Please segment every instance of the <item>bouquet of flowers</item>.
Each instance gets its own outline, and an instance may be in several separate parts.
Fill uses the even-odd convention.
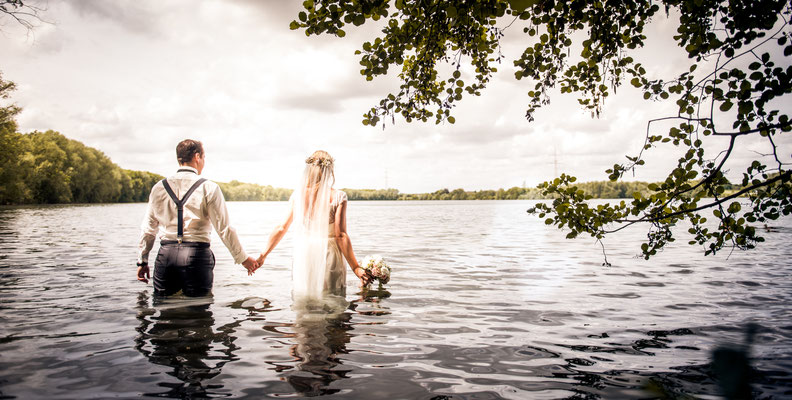
[[[388,283],[390,279],[391,269],[386,263],[382,257],[378,255],[373,255],[365,258],[360,264],[361,266],[372,279],[378,281],[380,285]]]

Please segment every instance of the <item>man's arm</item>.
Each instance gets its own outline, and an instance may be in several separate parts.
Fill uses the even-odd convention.
[[[149,272],[148,261],[150,252],[155,241],[158,230],[158,222],[154,215],[154,191],[153,187],[149,197],[146,213],[141,225],[141,235],[139,243],[139,250],[137,262],[138,269],[137,274],[137,279],[148,284]]]
[[[230,224],[229,217],[223,193],[217,185],[212,183],[211,186],[207,187],[208,192],[206,197],[208,209],[209,218],[213,226],[224,244],[230,252],[236,264],[242,264],[248,271],[250,275],[258,265],[255,260],[247,255],[242,246],[236,231]]]

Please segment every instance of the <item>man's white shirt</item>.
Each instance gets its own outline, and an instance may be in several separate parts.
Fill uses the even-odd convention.
[[[239,264],[247,259],[247,255],[242,247],[235,229],[229,225],[229,217],[222,192],[217,184],[207,180],[197,188],[187,200],[183,207],[183,219],[184,225],[183,242],[210,242],[212,225],[214,227],[222,241],[229,250],[235,262]],[[148,261],[149,255],[158,234],[161,240],[177,240],[177,208],[160,181],[152,188],[146,213],[141,226],[142,231],[139,247],[139,262]],[[175,194],[180,200],[200,177],[194,168],[182,165],[176,174],[166,179]]]

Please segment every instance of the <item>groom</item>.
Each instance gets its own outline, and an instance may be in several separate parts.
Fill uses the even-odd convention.
[[[176,174],[155,184],[152,188],[145,217],[142,224],[142,234],[140,240],[137,279],[148,284],[149,273],[148,258],[158,232],[162,227],[161,246],[156,258],[153,283],[155,294],[168,296],[182,290],[185,296],[205,296],[211,293],[215,258],[210,248],[211,226],[215,229],[236,263],[241,263],[251,274],[258,266],[257,262],[243,250],[236,232],[229,224],[229,218],[223,194],[217,184],[199,177],[205,165],[205,153],[201,142],[188,139],[180,142],[176,148],[177,159],[180,166]]]

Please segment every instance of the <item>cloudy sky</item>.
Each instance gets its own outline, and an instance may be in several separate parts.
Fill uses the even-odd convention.
[[[289,31],[288,24],[300,11],[300,1],[211,0],[198,2],[186,0],[160,1],[50,0],[42,17],[47,21],[29,33],[4,18],[0,40],[0,72],[19,86],[13,100],[24,109],[17,119],[23,132],[52,129],[101,150],[122,167],[168,175],[176,169],[174,147],[183,137],[204,141],[208,158],[204,176],[217,181],[236,180],[280,187],[293,187],[306,156],[316,149],[327,149],[336,159],[337,187],[366,188],[396,188],[403,192],[426,192],[442,188],[474,190],[537,184],[554,176],[556,161],[559,171],[574,174],[582,181],[607,179],[604,170],[641,150],[648,119],[673,115],[673,105],[643,101],[640,92],[626,85],[607,100],[603,115],[597,120],[578,106],[574,96],[556,94],[531,124],[524,119],[529,82],[514,80],[512,61],[529,44],[520,27],[511,27],[503,44],[506,61],[481,97],[466,97],[455,110],[456,124],[410,124],[399,120],[383,129],[362,126],[362,114],[399,85],[394,76],[364,81],[354,51],[378,33],[378,27],[370,23],[358,28],[349,27],[346,38],[306,36],[302,31]],[[632,54],[648,68],[650,77],[669,76],[687,68],[687,59],[671,40],[675,27],[672,20],[662,16],[651,25],[647,47]],[[653,151],[646,164],[631,179],[650,181],[663,179],[679,154],[663,149]],[[765,142],[747,137],[733,167],[767,149]],[[726,144],[716,140],[710,147],[717,151]],[[790,134],[779,143],[788,148]]]

